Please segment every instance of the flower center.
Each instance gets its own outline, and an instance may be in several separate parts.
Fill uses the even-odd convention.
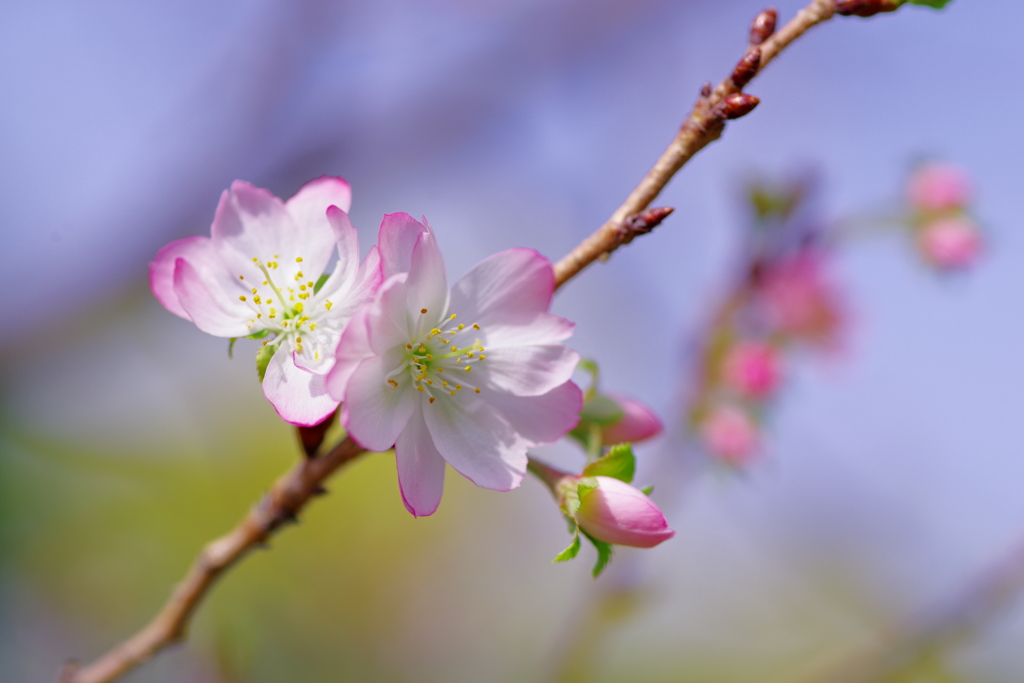
[[[454,397],[465,389],[471,389],[476,393],[481,393],[481,389],[472,380],[471,373],[474,367],[486,360],[485,350],[478,336],[470,342],[470,335],[481,330],[478,324],[466,325],[454,322],[458,315],[450,314],[439,327],[435,327],[405,345],[406,362],[386,378],[392,389],[398,388],[401,376],[407,372],[415,389],[428,396],[429,403],[434,403],[437,397]],[[427,309],[422,309],[421,314],[427,314]]]
[[[332,350],[325,347],[324,330],[317,331],[324,323],[324,319],[334,304],[328,299],[320,301],[316,294],[316,282],[308,279],[298,264],[292,269],[295,273],[281,272],[279,255],[274,255],[273,260],[264,261],[257,257],[252,257],[252,262],[263,278],[252,281],[240,274],[238,279],[249,288],[251,295],[240,295],[239,299],[247,304],[254,314],[249,320],[249,328],[259,332],[265,330],[275,333],[275,338],[263,344],[276,345],[288,340],[294,351],[319,362]],[[304,262],[300,255],[294,259],[296,264]]]

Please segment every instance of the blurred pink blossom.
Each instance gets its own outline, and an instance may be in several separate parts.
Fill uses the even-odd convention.
[[[735,465],[745,464],[753,457],[759,443],[758,428],[746,411],[731,405],[719,405],[703,421],[698,431],[707,449],[721,459]]]
[[[964,170],[957,166],[946,163],[928,163],[917,168],[910,178],[907,191],[909,202],[921,211],[944,211],[963,207],[970,201],[973,193],[971,180]]]
[[[724,363],[724,378],[726,383],[744,398],[763,399],[771,395],[777,388],[780,377],[780,362],[779,355],[775,347],[762,341],[742,341],[731,348],[727,354]]]
[[[977,225],[967,217],[950,217],[939,219],[920,228],[917,237],[919,248],[927,261],[940,269],[949,270],[967,268],[975,263],[980,253],[982,246],[981,232]]]
[[[843,311],[838,293],[824,275],[825,254],[815,249],[805,248],[795,255],[775,262],[766,267],[761,286],[769,320],[774,332],[811,342],[831,344],[836,342],[843,322]]]
[[[668,522],[656,504],[640,490],[616,478],[596,476],[599,487],[583,495],[575,517],[581,529],[594,538],[612,544],[641,548],[651,548],[673,537],[675,532],[668,527]]]
[[[663,431],[663,425],[661,421],[649,406],[637,400],[618,394],[613,393],[607,395],[620,406],[624,414],[619,421],[609,426],[604,427],[602,431],[603,440],[604,444],[615,444],[628,442],[635,443],[657,436]]]

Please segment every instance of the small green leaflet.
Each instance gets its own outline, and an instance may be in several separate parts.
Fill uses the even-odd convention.
[[[654,485],[651,485],[646,487],[641,490],[645,495],[649,496],[653,493],[654,489]]]
[[[324,284],[328,279],[329,275],[325,273],[320,276],[317,280],[314,286],[314,294],[318,293]]]
[[[909,0],[910,3],[924,6],[928,6],[937,9],[943,9],[951,0]]]
[[[247,336],[244,338],[258,340],[264,338],[270,334],[270,329],[265,329],[258,332]],[[228,351],[229,359],[233,359],[233,348],[239,337],[233,337],[229,339],[229,346]]]
[[[631,483],[635,473],[635,457],[631,449],[631,445],[627,443],[614,446],[605,455],[586,466],[582,474],[589,477],[604,476],[615,478],[627,483]]]
[[[553,562],[558,563],[565,562],[574,559],[577,555],[580,549],[581,545],[578,528],[577,528],[574,534],[573,540],[569,547],[562,551],[554,558]]]
[[[591,492],[599,487],[599,482],[591,476],[586,476],[578,481],[577,492],[578,497],[581,502]]]
[[[256,366],[260,382],[263,382],[267,367],[279,345],[274,345],[261,345],[257,351],[256,358]]]
[[[613,546],[610,544],[596,539],[585,532],[582,532],[594,546],[598,554],[597,560],[591,574],[596,578],[602,573],[612,558]]]
[[[602,426],[611,425],[621,420],[624,416],[624,412],[621,406],[609,397],[601,395],[596,395],[586,400],[580,413],[580,417],[584,420],[596,423]]]

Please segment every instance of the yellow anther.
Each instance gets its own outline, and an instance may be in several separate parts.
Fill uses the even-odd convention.
[[[388,379],[387,382],[391,385],[392,389],[394,389],[398,387],[398,383],[396,380],[392,379]]]
[[[468,372],[472,370],[472,366],[468,366],[468,364],[465,368],[465,371]]]
[[[272,299],[268,299],[266,302],[266,303],[268,306],[272,304],[273,302],[273,300]]]
[[[304,304],[300,301],[295,303],[294,308],[295,311],[300,313],[303,312],[304,308]]]
[[[417,390],[422,392],[426,390],[424,388],[422,385],[418,385],[417,388]]]
[[[444,368],[440,368],[441,367],[437,368],[437,370],[438,373],[442,373],[444,370]]]
[[[268,281],[266,280],[265,280],[261,283],[264,285],[268,285]]]
[[[433,397],[431,397],[427,400],[429,400],[429,403],[433,403],[435,400],[435,398]]]
[[[262,344],[264,346],[266,346],[268,343],[268,341],[263,341]]]
[[[458,350],[456,346],[453,345],[451,348],[451,351],[456,352]],[[442,341],[444,341],[443,339]]]
[[[257,295],[253,297],[253,301],[257,304],[260,304],[261,302],[261,297]]]
[[[425,375],[421,374],[419,375],[417,375],[416,380],[419,381],[423,380],[425,377]]]
[[[427,354],[426,357],[427,360],[431,360],[433,358],[431,354]]]
[[[263,315],[258,313],[257,315],[257,319],[261,319],[262,316]]]
[[[247,296],[241,295],[239,296],[239,300],[244,302],[245,301],[247,300],[246,297]]]
[[[471,351],[466,354],[468,358],[473,358],[474,354],[472,351]]]
[[[278,255],[274,255],[275,260],[276,258],[280,258],[280,256]]]
[[[428,309],[426,308],[422,308],[421,310],[421,314],[426,314],[428,311]]]
[[[431,336],[432,335],[440,335],[441,333],[440,329],[434,328],[430,331]]]
[[[479,360],[483,360],[487,358],[486,357],[485,355],[482,355],[478,356],[478,358]]]
[[[296,342],[301,344],[302,342],[302,338],[300,337],[296,337]]]
[[[304,275],[301,271],[299,272],[298,272],[295,279],[297,281],[301,280],[304,276]]]
[[[293,295],[289,296],[289,301],[295,301],[295,297],[296,296]]]
[[[450,340],[447,340],[441,339],[441,342],[445,344],[451,343],[450,342]],[[454,346],[453,349],[454,350],[455,350]]]
[[[308,299],[309,295],[309,293],[308,292],[304,292],[297,295],[300,299],[304,300]]]
[[[448,382],[446,381],[442,381],[442,387],[446,387],[448,386]]]
[[[476,330],[480,330],[480,326],[477,324],[473,324],[472,327]]]
[[[456,395],[456,391],[453,390],[449,392],[451,396],[455,396]]]
[[[479,394],[480,392],[481,394],[481,390],[478,386],[477,388],[474,388],[474,392]]]
[[[252,260],[254,262],[258,262],[259,259],[257,257],[253,257]]]
[[[453,320],[454,319],[458,316],[454,313],[449,316],[449,319]]]
[[[307,283],[307,287],[312,288],[314,287],[315,283],[311,281],[308,281]]]
[[[458,327],[459,330],[463,330],[465,326],[464,324],[459,324]]]
[[[411,344],[407,344],[406,347],[407,349],[411,350],[413,348]]]
[[[240,280],[244,280],[244,276],[243,275],[239,275],[239,278]]]
[[[283,321],[282,323],[282,327],[287,327],[289,326],[289,322],[287,321]]]
[[[462,385],[456,385],[456,390],[462,390]]]
[[[313,323],[309,325],[309,330],[312,331],[317,327],[317,323]]]
[[[303,348],[301,344],[297,344],[297,350],[300,354],[303,350]]]
[[[303,258],[301,257],[297,257],[296,260],[297,263],[299,263],[303,261]]]
[[[251,293],[255,295],[255,294],[259,293],[258,292],[257,288],[253,287],[252,289],[251,287]]]
[[[299,288],[301,291],[305,291],[307,288],[307,286],[303,284],[300,284]]]
[[[332,308],[333,304],[330,300],[326,300],[325,302],[325,306],[326,310],[330,310]]]
[[[431,379],[427,379],[426,381],[428,385],[432,385],[433,383]]]

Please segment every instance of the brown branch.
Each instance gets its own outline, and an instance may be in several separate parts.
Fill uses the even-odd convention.
[[[264,545],[273,533],[287,523],[293,522],[311,499],[327,491],[321,485],[334,472],[363,453],[364,449],[347,437],[324,456],[304,459],[279,479],[233,530],[205,546],[185,577],[153,620],[140,631],[89,665],[80,668],[71,663],[61,675],[61,683],[108,683],[143,663],[162,649],[184,638],[189,620],[215,580],[251,550]]]
[[[767,10],[755,19],[751,32],[751,45],[732,73],[712,91],[709,85],[705,85],[696,103],[677,134],[663,154],[623,203],[602,226],[555,265],[556,282],[561,285],[594,261],[605,257],[621,245],[619,238],[624,223],[628,218],[645,211],[671,179],[693,155],[721,136],[726,120],[742,116],[750,112],[758,103],[758,99],[741,93],[742,88],[795,39],[814,26],[831,18],[835,13],[835,0],[814,0],[774,35],[775,10]]]

